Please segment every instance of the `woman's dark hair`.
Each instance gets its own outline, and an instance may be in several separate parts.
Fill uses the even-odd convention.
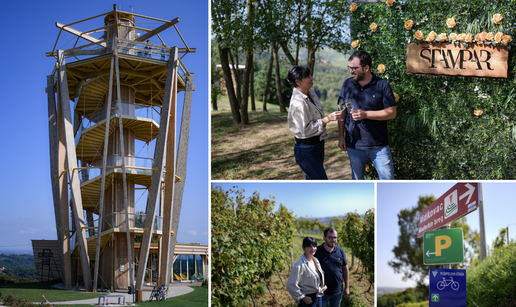
[[[312,247],[317,246],[317,240],[312,237],[305,237],[303,240],[303,249],[310,246]]]
[[[283,84],[288,88],[295,87],[297,87],[296,80],[300,80],[300,81],[305,78],[310,76],[311,74],[310,70],[307,67],[303,66],[293,65],[288,71],[288,75],[286,79],[282,79]]]
[[[371,70],[372,64],[372,59],[369,53],[363,50],[360,50],[355,52],[350,56],[349,61],[353,60],[354,58],[358,58],[360,62],[360,65],[363,67],[367,65]]]

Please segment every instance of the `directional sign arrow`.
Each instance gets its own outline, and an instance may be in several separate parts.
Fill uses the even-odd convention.
[[[472,196],[475,190],[475,187],[468,183],[464,186],[468,188],[468,191],[463,194],[459,197],[459,200],[463,200],[467,195],[468,197],[466,204],[469,204]]]
[[[426,254],[428,258],[430,254],[434,254],[435,256],[436,252],[430,253],[429,249]]]

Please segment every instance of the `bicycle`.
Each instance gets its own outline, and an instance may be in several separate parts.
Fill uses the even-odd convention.
[[[149,301],[150,303],[154,298],[158,301],[161,301],[166,300],[167,292],[166,293],[167,288],[164,284],[160,285],[158,285],[156,284],[153,289],[150,296]]]
[[[446,286],[451,285],[451,288],[454,290],[458,290],[460,285],[459,284],[457,281],[453,281],[453,277],[450,277],[450,279],[443,278],[443,280],[438,282],[437,284],[437,288],[440,290],[443,290]]]

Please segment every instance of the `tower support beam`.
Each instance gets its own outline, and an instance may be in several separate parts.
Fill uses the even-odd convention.
[[[154,225],[154,219],[163,172],[164,160],[164,153],[166,146],[167,139],[170,121],[169,120],[171,109],[171,101],[176,87],[173,86],[176,79],[177,71],[178,48],[174,46],[171,50],[167,68],[167,75],[160,123],[161,123],[158,135],[156,142],[154,158],[155,167],[158,171],[152,175],[146,208],[146,217],[144,223],[144,228],[149,229],[143,236],[140,250],[139,263],[136,280],[135,290],[137,291],[137,302],[142,300],[141,294],[146,265],[148,258],[152,236],[152,232]]]
[[[131,238],[130,229],[129,208],[127,190],[127,181],[125,155],[123,127],[122,112],[121,90],[120,81],[119,64],[119,60],[116,47],[113,51],[115,63],[116,76],[117,88],[117,106],[119,117],[119,134],[120,138],[119,143],[120,149],[121,161],[123,184],[123,201],[125,213],[126,221],[127,258],[129,269],[128,287],[132,285],[134,281],[133,263],[132,259],[133,249],[131,243]],[[113,46],[117,46],[117,36],[113,36]],[[116,5],[114,5],[115,14],[116,12]],[[115,20],[119,20],[116,17]]]
[[[110,76],[108,94],[108,98],[106,110],[106,114],[105,135],[104,141],[102,169],[101,185],[99,207],[99,220],[98,224],[96,249],[94,269],[94,278],[93,287],[94,291],[96,291],[98,279],[98,273],[100,258],[100,248],[101,238],[103,219],[104,202],[106,171],[107,164],[108,146],[105,144],[108,144],[111,117],[112,89],[114,73],[114,52],[111,58]],[[114,49],[116,45],[116,41],[114,37],[113,47]]]
[[[171,109],[173,112],[169,118],[169,130],[166,147],[166,160],[165,165],[166,169],[165,176],[165,180],[163,196],[163,234],[161,239],[160,256],[159,261],[160,259],[160,284],[167,284],[170,280],[170,273],[168,265],[171,256],[169,252],[170,251],[171,231],[172,230],[171,225],[173,200],[173,191],[175,179],[176,134],[175,127],[176,125],[177,103],[177,76],[174,76],[173,85],[174,90],[171,101]]]
[[[61,265],[60,269],[64,287],[71,288],[71,263],[69,245],[68,218],[68,214],[67,199],[64,201],[64,207],[61,203],[62,190],[67,191],[67,186],[61,187],[61,175],[59,171],[60,161],[59,146],[58,123],[55,96],[54,75],[47,76],[48,115],[49,133],[51,181],[54,204],[54,209],[58,241],[59,254]],[[64,167],[64,157],[61,157],[62,163]]]
[[[65,59],[63,50],[58,50],[59,76],[61,103],[63,112],[66,151],[68,166],[68,173],[74,209],[74,217],[76,228],[76,237],[79,244],[80,255],[84,282],[86,291],[92,291],[92,283],[89,263],[90,263],[86,238],[86,234],[84,228],[84,217],[78,172],[73,170],[77,167],[77,161],[71,113],[66,71]]]
[[[184,97],[183,110],[181,122],[180,136],[178,146],[178,150],[176,166],[176,175],[175,177],[177,180],[173,186],[173,204],[171,226],[173,235],[170,238],[169,255],[168,259],[169,259],[168,267],[166,271],[167,279],[168,283],[170,279],[171,269],[173,266],[172,256],[174,255],[177,239],[178,229],[185,183],[187,166],[188,146],[189,141],[190,123],[192,101],[193,83],[193,72],[187,78],[186,87]]]

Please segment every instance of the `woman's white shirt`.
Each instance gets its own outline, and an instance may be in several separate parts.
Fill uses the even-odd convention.
[[[293,267],[286,286],[287,290],[296,301],[299,301],[309,294],[317,293],[317,297],[322,297],[324,294],[321,285],[321,280],[318,273],[316,272],[314,264],[310,265],[304,254],[303,254]],[[322,285],[324,285],[324,274],[318,260],[314,257],[313,261],[317,262],[317,266],[321,272],[322,278]]]
[[[321,141],[327,139],[329,136],[321,119],[325,117],[323,107],[320,102],[312,87],[309,89],[308,94],[315,103],[315,105],[309,100],[308,96],[304,94],[296,88],[294,87],[290,103],[288,115],[288,124],[289,128],[294,134],[297,139],[305,139],[319,135]]]

